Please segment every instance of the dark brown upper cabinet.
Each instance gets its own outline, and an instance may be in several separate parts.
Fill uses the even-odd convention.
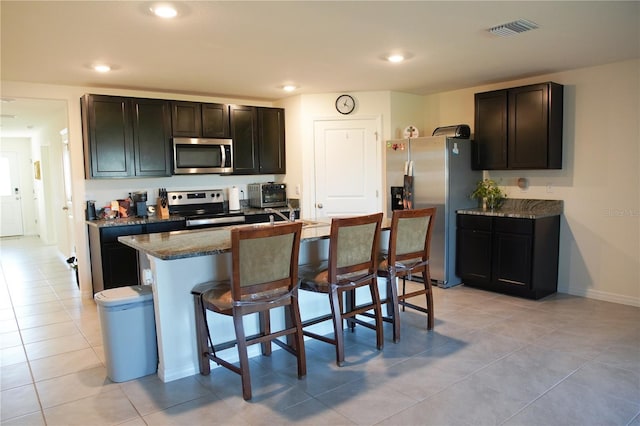
[[[259,147],[259,172],[263,174],[286,174],[285,141],[284,109],[278,108],[258,108],[258,125]]]
[[[172,133],[174,137],[195,137],[218,138],[227,138],[230,136],[229,127],[229,106],[225,104],[202,103],[178,101],[172,101]]]
[[[85,177],[90,178],[119,178],[165,176],[171,176],[171,127],[169,102],[163,100],[86,94],[81,99],[81,107],[85,156]]]
[[[230,117],[231,135],[234,145],[234,174],[281,174],[286,173],[284,109],[276,108],[257,107],[233,105],[230,108]]]
[[[256,174],[259,172],[258,153],[258,148],[257,111],[256,107],[233,105],[230,108],[230,123],[231,137],[233,141],[233,148],[234,174]]]
[[[472,169],[487,170],[524,169],[562,169],[563,85],[551,82],[537,84],[475,94],[475,122],[472,164]]]

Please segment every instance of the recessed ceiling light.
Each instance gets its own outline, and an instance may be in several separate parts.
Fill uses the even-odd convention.
[[[169,4],[158,4],[149,8],[156,16],[166,19],[170,19],[176,17],[178,13],[175,7]]]
[[[94,70],[101,73],[106,73],[110,71],[111,71],[111,67],[109,65],[103,64],[97,64],[93,66],[93,68]]]
[[[295,91],[297,88],[297,86],[293,85],[284,85],[282,88],[284,91],[289,92]]]
[[[405,57],[403,55],[399,54],[395,54],[387,56],[387,60],[390,62],[394,63],[398,63],[404,61],[405,59]]]

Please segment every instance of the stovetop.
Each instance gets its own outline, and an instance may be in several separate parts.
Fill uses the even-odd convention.
[[[212,190],[177,191],[167,192],[168,204],[170,214],[177,214],[185,217],[188,228],[193,227],[219,225],[233,223],[241,223],[245,221],[243,213],[229,213],[225,207],[224,192],[220,189],[214,189]]]
[[[222,189],[214,189],[212,190],[178,191],[167,192],[168,204],[171,211],[172,207],[183,207],[194,206],[193,209],[205,208],[224,204],[224,193]]]

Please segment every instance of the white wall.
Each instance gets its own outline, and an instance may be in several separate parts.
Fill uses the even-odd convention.
[[[634,60],[546,75],[520,80],[425,96],[425,110],[427,127],[433,128],[442,125],[466,123],[474,127],[474,93],[547,81],[553,81],[564,85],[563,169],[543,171],[493,171],[488,174],[503,183],[510,198],[563,199],[565,208],[561,226],[559,292],[640,306],[640,175],[639,128],[640,106],[640,61]],[[530,186],[526,192],[517,189],[516,180],[520,177],[529,178]]]
[[[285,143],[286,173],[282,180],[287,183],[288,198],[292,198],[301,199],[305,189],[303,182],[304,171],[302,162],[303,152],[302,120],[301,116],[302,110],[301,104],[302,100],[302,96],[295,96],[283,99],[273,105],[285,109]]]
[[[299,161],[301,166],[301,176],[296,176],[296,180],[301,178],[304,190],[301,198],[302,216],[308,218],[313,218],[315,213],[314,205],[315,201],[314,145],[314,121],[319,120],[364,119],[379,119],[381,123],[380,133],[378,137],[378,142],[381,146],[389,138],[391,125],[390,121],[390,92],[348,92],[356,101],[356,107],[353,113],[346,117],[336,111],[335,104],[336,99],[341,93],[330,93],[306,95],[300,96],[298,122],[287,125],[287,133],[291,126],[295,126],[295,131],[300,139],[301,147],[298,153],[302,156],[292,161]],[[381,191],[382,183],[379,177],[377,184]],[[287,157],[287,168],[289,168],[290,157]],[[382,159],[380,159],[379,170],[382,170]],[[287,108],[287,118],[291,112]]]
[[[390,92],[390,99],[391,104],[390,109],[390,126],[389,139],[402,139],[404,134],[404,129],[411,125],[417,128],[420,136],[430,136],[434,130],[425,127],[425,116],[423,111],[424,105],[424,97],[416,95],[396,92]]]

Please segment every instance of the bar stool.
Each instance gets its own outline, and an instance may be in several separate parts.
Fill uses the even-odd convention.
[[[430,246],[432,230],[436,212],[436,208],[427,208],[414,210],[397,210],[393,212],[388,251],[381,255],[382,259],[378,267],[378,276],[387,278],[387,297],[380,302],[387,305],[387,314],[382,320],[393,323],[393,341],[398,342],[400,338],[399,306],[411,308],[427,314],[427,330],[433,329],[434,323],[433,299],[429,265]],[[406,279],[411,277],[413,273],[421,273],[423,278],[423,288],[406,294]],[[407,299],[424,294],[426,298],[426,308],[410,303]],[[402,278],[402,294],[398,294],[396,278]]]
[[[298,261],[302,223],[296,222],[270,226],[237,228],[231,229],[232,275],[230,281],[209,282],[198,285],[193,290],[200,373],[207,376],[210,372],[210,360],[240,375],[244,399],[249,400],[252,396],[247,346],[261,342],[263,355],[271,355],[271,340],[295,356],[297,360],[298,378],[306,376],[306,362],[301,321],[297,296],[298,284]],[[211,330],[207,321],[207,310],[223,315],[232,316],[235,330],[235,340],[214,345]],[[270,310],[285,306],[286,326],[282,331],[271,331]],[[252,336],[245,336],[243,316],[258,312],[260,320],[260,333]],[[219,357],[216,352],[238,345],[239,367]],[[291,345],[277,339],[285,336],[290,339]]]
[[[333,218],[331,224],[328,261],[316,265],[305,265],[300,267],[301,281],[300,288],[307,291],[328,294],[331,310],[330,314],[303,321],[303,328],[329,320],[333,321],[334,337],[330,338],[304,329],[304,335],[335,345],[336,349],[336,361],[339,367],[344,363],[344,349],[343,320],[347,320],[352,329],[356,323],[376,331],[376,343],[378,349],[382,349],[383,343],[382,312],[377,285],[376,271],[377,265],[376,256],[382,218],[382,213],[346,218]],[[355,307],[355,289],[368,286],[371,294],[371,303]],[[374,324],[357,319],[356,315],[362,314],[373,309]],[[347,300],[342,300],[345,293]]]

